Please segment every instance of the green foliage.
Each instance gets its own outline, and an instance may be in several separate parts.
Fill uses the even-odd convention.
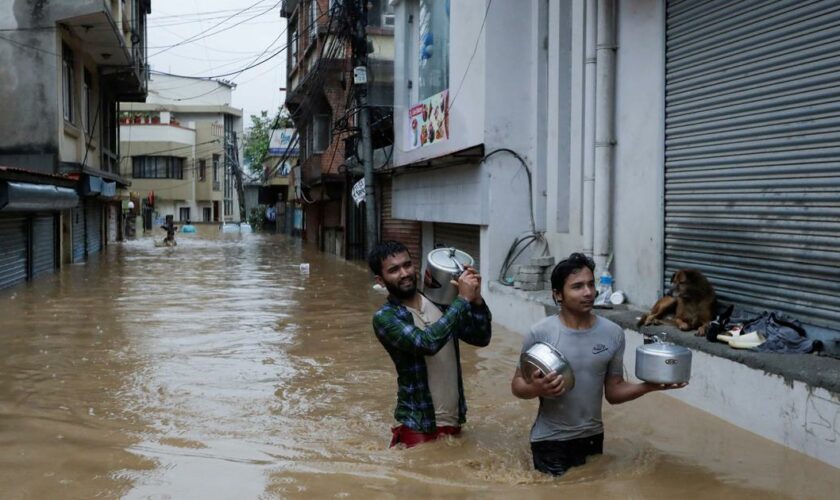
[[[253,232],[259,232],[263,229],[266,219],[265,220],[266,205],[258,205],[257,207],[253,207],[250,211],[247,216],[247,222],[251,227]]]
[[[250,115],[251,126],[245,134],[244,151],[244,159],[251,172],[255,174],[261,174],[263,170],[263,161],[267,158],[270,137],[272,129],[281,128],[292,127],[293,123],[289,115],[285,110],[281,109],[275,116],[269,116],[267,111],[264,110],[260,112],[260,116]]]

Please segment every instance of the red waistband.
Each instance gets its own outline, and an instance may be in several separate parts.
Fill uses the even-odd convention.
[[[451,426],[443,426],[437,427],[435,431],[428,433],[423,433],[415,431],[404,425],[400,425],[392,428],[392,439],[389,447],[393,447],[400,443],[404,444],[407,449],[427,441],[433,441],[442,436],[449,435],[457,435],[461,432],[461,427]]]

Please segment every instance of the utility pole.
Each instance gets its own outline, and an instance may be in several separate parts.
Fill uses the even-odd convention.
[[[248,219],[248,214],[245,213],[245,199],[242,169],[240,167],[238,149],[238,142],[236,132],[232,132],[232,150],[231,152],[233,157],[231,163],[233,170],[236,186],[238,198],[238,202],[240,211],[240,220],[245,223]],[[228,146],[226,140],[226,150]]]
[[[366,33],[367,17],[367,0],[354,0],[351,9],[356,14],[354,34],[352,45],[353,50],[354,78],[355,95],[359,112],[358,116],[361,135],[361,151],[364,170],[365,194],[365,203],[366,251],[370,251],[378,241],[378,222],[375,199],[373,154],[369,110],[367,104],[367,67],[368,45]]]

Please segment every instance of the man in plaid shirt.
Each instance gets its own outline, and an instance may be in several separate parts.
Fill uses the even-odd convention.
[[[386,288],[389,293],[387,302],[373,315],[374,332],[392,359],[397,371],[398,393],[394,416],[399,425],[393,428],[391,446],[401,443],[408,447],[446,435],[457,435],[465,419],[466,411],[459,355],[459,340],[482,348],[489,344],[491,336],[491,314],[481,295],[481,277],[473,268],[467,267],[457,281],[458,295],[454,301],[444,308],[439,308],[417,290],[417,269],[406,247],[396,241],[385,241],[378,244],[370,253],[368,261],[376,283]]]

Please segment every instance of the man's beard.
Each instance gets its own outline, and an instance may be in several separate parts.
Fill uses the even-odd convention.
[[[400,287],[399,283],[393,283],[385,281],[385,286],[389,293],[394,297],[400,300],[404,300],[409,299],[414,296],[417,291],[417,282],[416,277],[414,277],[411,284],[410,288],[404,288]]]

